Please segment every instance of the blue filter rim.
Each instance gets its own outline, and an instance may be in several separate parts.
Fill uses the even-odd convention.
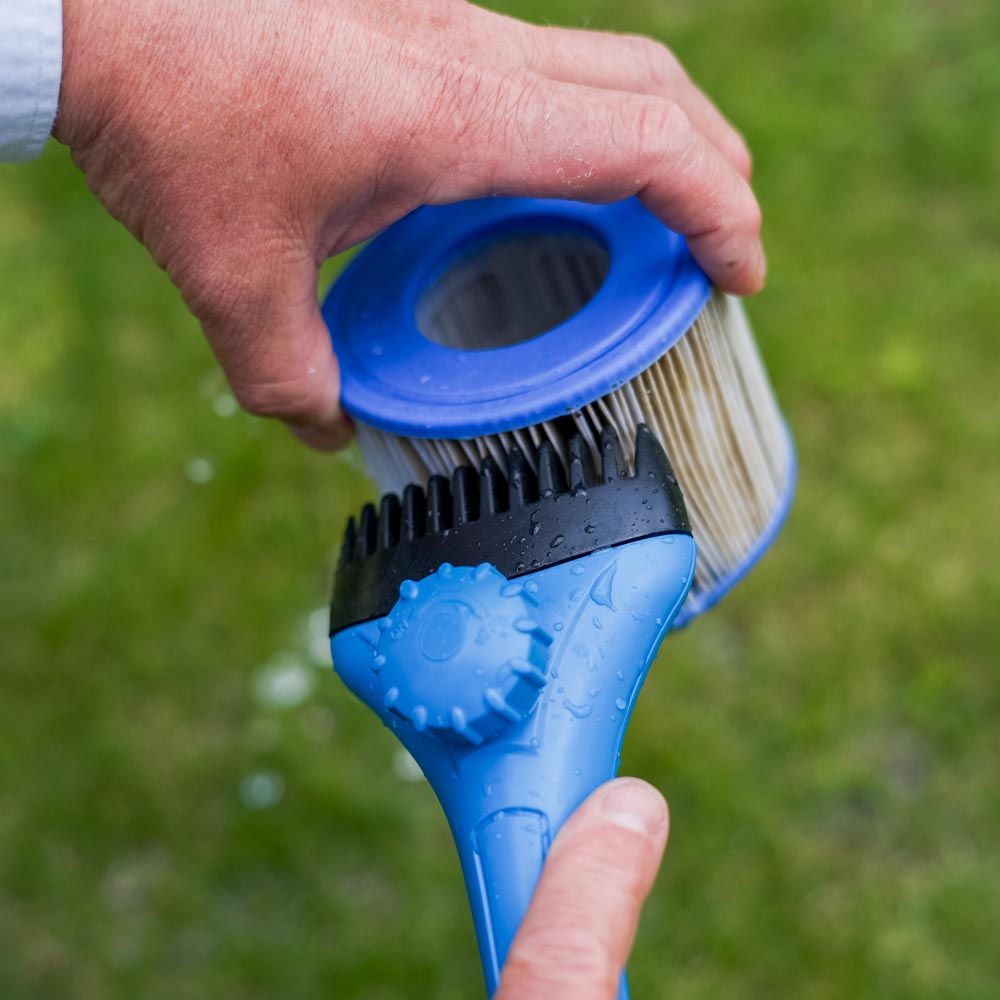
[[[655,361],[688,330],[711,295],[712,286],[691,255],[683,238],[663,225],[634,198],[600,206],[552,199],[497,198],[420,208],[372,240],[347,267],[324,300],[323,312],[342,371],[342,404],[354,418],[386,432],[417,438],[473,438],[539,423],[576,410],[624,384]],[[608,254],[608,272],[593,298],[563,322],[531,339],[498,348],[471,350],[442,346],[422,334],[416,320],[420,298],[455,264],[495,240],[536,233],[587,236]]]

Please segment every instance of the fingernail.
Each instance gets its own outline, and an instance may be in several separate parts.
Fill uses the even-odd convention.
[[[616,825],[650,837],[656,835],[665,826],[667,819],[667,811],[666,804],[661,794],[650,785],[637,779],[620,779],[610,785],[603,794],[602,805],[606,818]]]

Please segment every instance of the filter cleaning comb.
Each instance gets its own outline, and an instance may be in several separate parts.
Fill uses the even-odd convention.
[[[528,904],[551,838],[582,798],[617,771],[619,751],[634,700],[665,632],[710,606],[754,563],[779,529],[792,497],[795,464],[793,449],[740,305],[714,291],[681,240],[633,200],[606,206],[517,199],[497,199],[419,210],[372,241],[334,286],[323,307],[343,373],[343,403],[355,419],[367,466],[387,495],[348,526],[331,607],[333,663],[343,679],[396,733],[424,770],[448,816],[463,866],[489,993],[494,992],[510,942]]]

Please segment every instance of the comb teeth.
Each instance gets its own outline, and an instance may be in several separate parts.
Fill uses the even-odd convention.
[[[618,434],[611,426],[606,426],[602,429],[600,438],[601,470],[601,481],[609,483],[617,479],[628,478],[627,465]]]
[[[538,500],[538,480],[521,449],[515,445],[508,454],[507,458],[510,507],[526,506]]]
[[[538,484],[540,495],[546,498],[556,494],[568,491],[568,485],[563,464],[552,444],[546,440],[539,446],[538,457]]]
[[[458,466],[454,471],[452,479],[452,492],[454,519],[454,525],[468,524],[479,517],[479,481],[475,471],[470,465]]]
[[[448,482],[446,478],[440,475],[431,477],[428,484],[427,503],[427,531],[434,533],[439,533],[450,528],[452,521],[452,511],[451,494]]]
[[[427,526],[427,506],[426,499],[423,489],[415,484],[411,484],[406,487],[403,497],[403,507],[401,523],[401,533],[404,541],[412,541],[425,533]]]
[[[401,507],[399,499],[395,494],[385,494],[381,501],[378,528],[378,542],[379,548],[384,549],[399,543],[401,528]]]
[[[431,476],[426,491],[412,484],[404,490],[402,502],[393,493],[383,496],[378,513],[372,503],[364,506],[358,523],[352,517],[347,524],[339,564],[347,565],[404,542],[413,542],[427,534],[440,534],[481,519],[525,507],[558,495],[585,491],[600,484],[628,478],[626,459],[617,432],[608,426],[601,431],[599,452],[602,468],[595,470],[589,447],[581,436],[575,434],[568,442],[566,464],[549,441],[541,442],[537,454],[538,468],[533,470],[522,450],[515,446],[508,452],[506,477],[492,456],[482,459],[478,473],[470,464],[456,467],[451,480],[439,475]],[[637,429],[635,462],[636,476],[654,474],[676,482],[662,448],[643,424]]]
[[[374,506],[369,503],[363,507],[360,518],[358,542],[358,558],[365,558],[371,555],[376,551],[377,539],[377,515]]]
[[[487,457],[482,461],[480,473],[480,516],[501,513],[509,508],[507,483],[498,465],[492,457]]]
[[[589,451],[582,437],[578,435],[571,438],[568,444],[568,482],[570,491],[574,492],[594,483],[595,477]]]
[[[358,538],[357,525],[354,517],[351,516],[348,521],[341,550],[339,564],[341,567],[347,565],[359,558],[358,547]]]

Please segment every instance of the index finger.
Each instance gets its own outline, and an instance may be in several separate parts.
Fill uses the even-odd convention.
[[[740,295],[754,294],[763,286],[766,264],[760,240],[761,213],[752,189],[732,164],[693,124],[679,104],[660,97],[558,82],[529,73],[481,83],[477,87],[477,107],[466,109],[467,128],[460,170],[443,172],[432,186],[430,201],[444,202],[489,195],[513,195],[568,198],[596,202],[616,201],[635,195],[666,225],[685,236],[694,256],[719,289]]]

